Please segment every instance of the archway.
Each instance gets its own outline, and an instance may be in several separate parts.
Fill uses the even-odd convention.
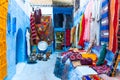
[[[24,59],[23,58],[24,54],[23,47],[23,33],[22,29],[19,29],[17,34],[16,41],[16,64],[23,61]]]

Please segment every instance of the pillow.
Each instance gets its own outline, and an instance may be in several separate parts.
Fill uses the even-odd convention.
[[[73,53],[72,51],[67,51],[65,55],[64,55],[62,59],[62,63],[65,63],[67,60]]]
[[[100,55],[96,64],[98,66],[104,64],[104,62],[106,55],[107,51],[106,46],[106,44],[104,44],[101,49],[100,51]]]

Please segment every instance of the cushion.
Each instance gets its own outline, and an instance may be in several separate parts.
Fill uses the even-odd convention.
[[[99,74],[108,74],[110,70],[110,67],[106,65],[101,65],[103,66],[93,66],[92,68]]]
[[[62,61],[64,64],[67,60],[73,53],[72,51],[68,51],[63,55]]]
[[[100,55],[96,64],[98,66],[104,64],[104,62],[106,55],[107,51],[106,46],[106,44],[104,44],[101,49],[100,54]]]

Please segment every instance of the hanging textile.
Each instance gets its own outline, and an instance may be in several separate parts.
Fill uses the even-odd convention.
[[[72,45],[73,48],[75,45],[75,35],[76,27],[72,27],[71,29],[71,33],[70,42]]]
[[[78,44],[79,46],[84,47],[84,39],[83,39],[85,28],[85,18],[84,14],[82,15],[81,24],[82,30],[81,31],[80,38]]]
[[[27,55],[29,56],[31,52],[30,51],[30,36],[29,29],[27,29],[26,34],[27,47]]]
[[[70,29],[67,29],[66,32],[66,46],[70,46]]]
[[[85,14],[85,26],[84,39],[85,41],[89,41],[90,39],[90,28],[91,16],[92,13],[91,6],[93,4],[93,0],[91,0],[88,4],[85,11],[84,16]]]
[[[35,10],[34,14],[35,18],[35,24],[40,24],[41,22],[41,15],[42,17],[41,9],[37,9],[39,10]]]
[[[31,43],[34,44],[35,44],[37,36],[37,34],[35,26],[35,21],[34,14],[31,14],[30,18],[30,22],[31,34]]]
[[[109,0],[102,0],[102,4],[101,15],[101,20],[100,33],[100,44],[104,44],[104,43],[108,44],[109,40],[109,31],[108,33],[109,29],[109,22],[108,15],[109,13],[108,12]]]
[[[119,6],[119,14],[118,27],[118,31],[117,35],[118,41],[118,50],[120,50],[120,4]],[[120,1],[118,2],[120,3]]]
[[[91,6],[92,8],[92,17],[90,18],[92,18],[91,22],[90,33],[90,41],[91,43],[94,39],[96,41],[96,45],[99,45],[100,41],[100,23],[101,15],[100,17],[101,5],[101,0],[93,0],[93,5]]]
[[[118,0],[110,0],[110,34],[109,41],[110,39],[109,44],[109,49],[113,51],[115,54],[115,52],[117,49],[118,44],[117,43],[117,38],[118,24]]]

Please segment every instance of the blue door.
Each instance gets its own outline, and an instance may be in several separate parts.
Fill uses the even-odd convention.
[[[22,29],[19,29],[17,34],[16,41],[16,65],[18,62],[22,62],[24,60],[23,57],[24,53],[23,48],[23,34]]]

